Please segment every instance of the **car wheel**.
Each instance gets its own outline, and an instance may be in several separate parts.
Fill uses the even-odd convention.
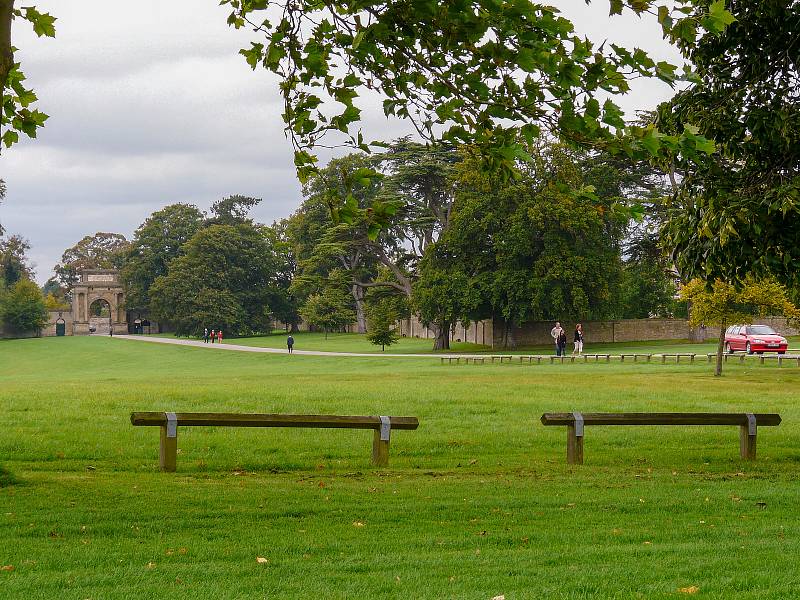
[[[725,345],[725,352],[728,354],[733,354],[734,352],[730,344],[731,343],[726,342]]]
[[[778,354],[780,355],[784,355],[787,353],[784,351],[779,351]]]
[[[750,342],[747,342],[746,345],[746,352],[748,355],[752,355],[753,353]]]

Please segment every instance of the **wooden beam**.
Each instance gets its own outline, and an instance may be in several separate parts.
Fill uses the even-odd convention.
[[[583,413],[585,425],[748,425],[747,413]],[[568,426],[574,422],[573,413],[546,413],[541,416],[542,424],[548,426]],[[757,426],[777,426],[782,422],[779,414],[755,414]]]
[[[376,416],[334,415],[308,415],[262,414],[212,413],[176,413],[178,426],[220,426],[243,427],[286,427],[376,429],[380,428],[380,418]],[[130,419],[133,426],[166,426],[166,417],[164,412],[133,412]],[[419,423],[417,417],[390,416],[392,429],[413,430],[418,429]]]

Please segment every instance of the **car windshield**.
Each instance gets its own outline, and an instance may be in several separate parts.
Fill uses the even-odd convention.
[[[763,325],[758,325],[756,326],[752,326],[748,328],[748,333],[752,335],[775,335],[776,333],[771,327]]]

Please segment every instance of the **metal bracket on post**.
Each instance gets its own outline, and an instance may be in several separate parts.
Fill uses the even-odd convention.
[[[584,419],[581,413],[577,412],[573,412],[575,432],[575,437],[584,437]]]
[[[391,423],[390,418],[387,416],[380,416],[380,441],[390,441]]]
[[[753,413],[745,413],[748,421],[748,435],[753,436],[757,435],[757,427],[756,418]]]
[[[177,420],[176,413],[172,412],[164,412],[165,416],[167,420],[166,429],[166,436],[169,438],[177,438]]]

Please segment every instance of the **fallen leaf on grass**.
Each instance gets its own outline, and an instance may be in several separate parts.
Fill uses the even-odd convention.
[[[147,569],[152,569],[157,565],[153,562],[148,562],[146,566]]]
[[[691,587],[679,588],[678,591],[680,593],[691,594],[695,594],[699,592],[700,588],[697,586],[689,586]]]
[[[359,521],[352,522],[354,527],[364,527],[365,525],[364,523]]]
[[[0,566],[0,571],[12,571],[16,568],[12,565],[2,565],[4,566]]]
[[[256,558],[256,562],[259,564],[268,564],[270,560],[264,557],[257,556]]]
[[[490,600],[505,600],[505,596],[503,595],[499,595],[494,597]]]

